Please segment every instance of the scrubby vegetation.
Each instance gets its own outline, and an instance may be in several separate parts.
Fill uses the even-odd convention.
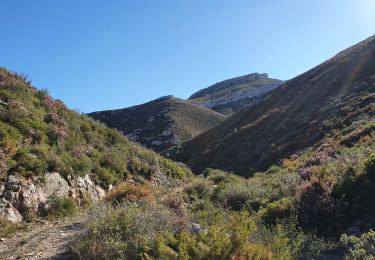
[[[206,130],[215,126],[224,120],[225,116],[221,114],[205,108],[195,105],[190,102],[170,96],[166,96],[134,107],[121,109],[93,112],[88,115],[102,122],[111,127],[118,129],[144,146],[157,151],[163,151],[179,143],[189,140],[198,135]]]
[[[5,180],[9,174],[24,178],[37,178],[42,179],[47,172],[58,172],[66,178],[89,174],[97,183],[106,188],[110,185],[115,185],[132,176],[139,175],[149,180],[156,173],[162,172],[174,178],[183,178],[190,174],[189,170],[150,151],[146,150],[137,144],[129,141],[118,131],[108,128],[84,115],[68,109],[60,100],[53,99],[46,90],[36,90],[25,77],[1,68],[0,73],[0,179]]]
[[[181,218],[169,208],[153,203],[130,203],[116,209],[106,209],[104,214],[90,223],[88,230],[72,247],[77,256],[83,259],[114,259],[118,258],[135,259],[139,258],[182,259],[230,259],[295,259],[301,257],[310,257],[318,255],[324,247],[321,240],[312,235],[308,235],[298,228],[294,219],[279,222],[271,229],[260,223],[246,211],[232,212],[217,208],[193,211],[192,220],[201,223],[201,228],[191,232],[189,226],[181,223]]]
[[[76,201],[72,198],[68,197],[60,197],[56,195],[52,195],[48,198],[47,203],[47,207],[45,211],[46,216],[50,218],[57,218],[66,217],[74,215],[77,211],[77,205]]]
[[[150,201],[154,200],[154,196],[153,192],[150,188],[145,185],[138,185],[126,183],[122,183],[115,188],[107,194],[106,199],[109,202],[113,204],[117,204],[121,203],[125,201],[132,201],[145,200]]]
[[[83,240],[73,248],[80,258],[110,258],[123,257],[127,258],[198,259],[310,259],[317,257],[333,255],[339,257],[346,255],[348,259],[373,259],[373,231],[360,236],[345,235],[346,230],[354,223],[362,222],[358,232],[366,232],[374,222],[365,222],[375,214],[372,200],[374,189],[374,159],[375,141],[374,123],[368,117],[356,122],[354,127],[344,128],[329,135],[320,143],[283,161],[277,166],[272,166],[265,172],[260,172],[248,179],[218,170],[208,169],[200,176],[195,178],[181,190],[165,198],[156,197],[155,200],[145,200],[140,196],[133,196],[129,185],[125,185],[114,193],[124,199],[106,214],[91,222]],[[146,228],[131,228],[138,224],[140,219],[151,226],[157,225],[162,229]],[[356,135],[356,142],[345,142],[348,138],[353,140]],[[142,215],[154,217],[149,219]],[[134,245],[137,240],[140,244]]]
[[[348,251],[347,258],[347,259],[360,260],[364,259],[367,260],[374,259],[375,257],[375,232],[372,230],[368,231],[370,232],[365,233],[359,237],[353,236],[349,236],[345,234],[341,237],[341,242],[347,250]]]
[[[351,99],[344,108],[347,122],[341,116],[322,122],[322,136],[317,142],[287,158],[277,157],[280,162],[261,172],[257,172],[252,168],[242,177],[214,169],[207,169],[199,176],[192,176],[189,169],[127,140],[120,132],[110,129],[86,116],[67,109],[61,101],[52,99],[46,91],[37,91],[25,77],[0,69],[0,181],[5,182],[11,174],[32,182],[42,183],[47,172],[58,172],[68,181],[74,177],[88,175],[98,184],[109,191],[102,205],[93,208],[84,233],[72,244],[72,250],[77,258],[86,259],[154,259],[310,259],[331,254],[352,259],[373,259],[374,251],[374,227],[375,205],[373,201],[375,193],[375,109],[372,103],[373,95],[368,93],[358,103],[361,107],[354,112],[356,98]],[[46,203],[46,216],[59,218],[69,216],[75,213],[80,203],[69,197],[59,197],[52,195]],[[14,232],[19,227],[6,222],[0,222],[1,234],[5,236]],[[272,143],[270,148],[283,149]],[[271,153],[263,156],[274,157]],[[168,185],[173,180],[175,185]]]
[[[20,224],[13,223],[11,222],[0,218],[0,237],[2,238],[6,237],[10,237],[17,232],[23,230],[27,229],[26,228],[24,225]]]

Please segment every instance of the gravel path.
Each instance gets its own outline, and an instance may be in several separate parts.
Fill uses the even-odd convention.
[[[87,218],[85,214],[81,214],[71,218],[57,222],[49,222],[38,224],[28,231],[24,231],[17,234],[14,237],[0,241],[0,259],[29,259],[27,260],[36,259],[70,259],[71,257],[68,252],[68,245],[76,235],[83,231],[85,219]]]

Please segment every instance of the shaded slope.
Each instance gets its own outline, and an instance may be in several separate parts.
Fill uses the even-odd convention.
[[[348,125],[359,117],[370,117],[374,115],[375,87],[375,36],[364,41],[340,53],[331,59],[303,74],[289,81],[282,86],[269,93],[261,103],[247,107],[230,117],[219,125],[168,153],[173,158],[185,162],[196,170],[201,170],[207,167],[212,167],[232,171],[242,175],[249,175],[256,171],[265,169],[272,164],[297,151],[313,144],[335,129]]]
[[[167,96],[141,105],[123,109],[103,111],[88,114],[95,119],[101,121],[111,127],[116,128],[121,131],[131,139],[157,151],[161,151],[188,140],[212,127],[213,127],[225,119],[225,116],[214,111],[194,105],[189,102],[171,96]]]
[[[201,90],[191,95],[189,99],[195,104],[205,107],[224,114],[231,114],[252,103],[258,101],[265,94],[284,83],[280,80],[269,78],[267,74],[262,74],[254,73],[234,78],[223,81]]]

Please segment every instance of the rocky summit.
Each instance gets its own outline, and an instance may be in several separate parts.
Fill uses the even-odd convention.
[[[269,78],[267,74],[254,73],[222,81],[199,91],[190,96],[189,99],[192,103],[208,108],[221,113],[229,115],[252,103],[258,102],[264,94],[269,92],[281,85],[283,81],[275,79]]]
[[[194,170],[201,171],[208,167],[231,171],[248,177],[258,170],[264,170],[299,150],[304,149],[315,144],[325,136],[333,131],[347,127],[360,118],[364,118],[369,121],[374,120],[375,84],[375,36],[341,52],[332,58],[318,66],[292,79],[264,96],[262,101],[257,104],[250,105],[233,115],[217,126],[168,153],[175,159],[186,163],[191,166]]]

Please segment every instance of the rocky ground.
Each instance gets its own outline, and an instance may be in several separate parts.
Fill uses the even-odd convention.
[[[25,231],[20,232],[13,237],[8,239],[0,238],[0,259],[29,259],[27,260],[36,259],[70,259],[71,256],[68,251],[69,244],[76,235],[83,231],[84,223],[88,216],[84,213],[80,213],[74,217],[59,221],[40,223]]]

